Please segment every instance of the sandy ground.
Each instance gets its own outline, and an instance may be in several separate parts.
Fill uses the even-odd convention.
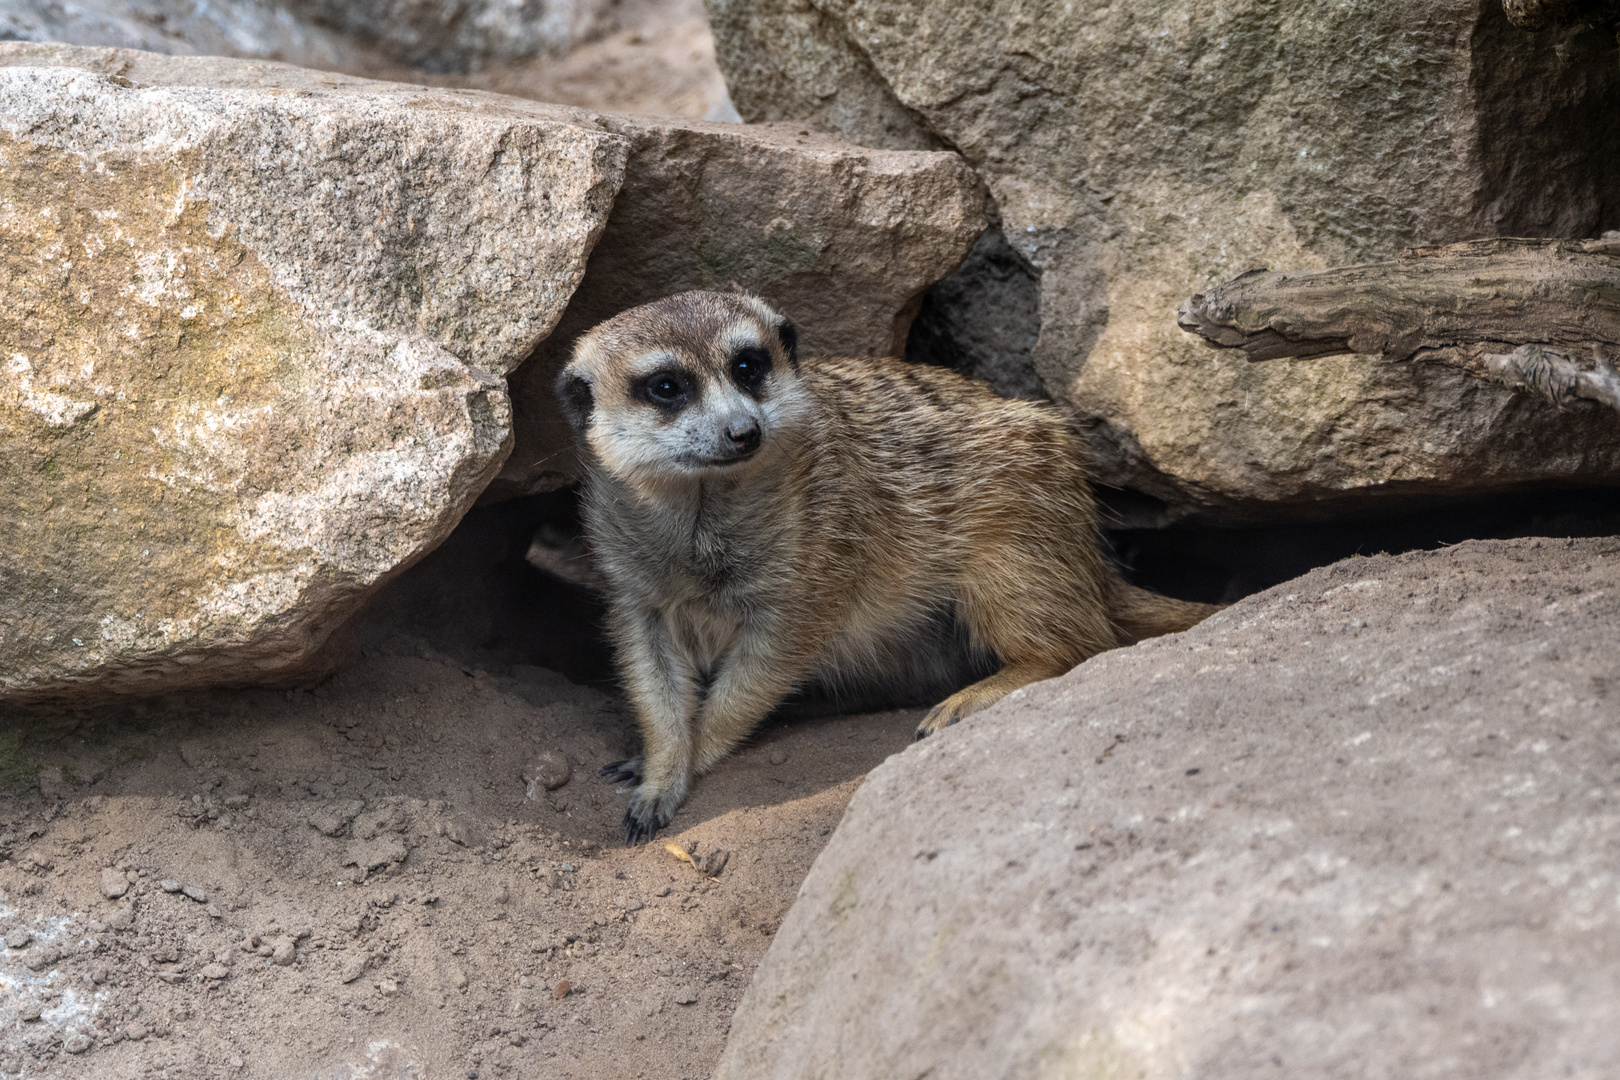
[[[698,787],[667,838],[630,850],[618,838],[624,796],[594,774],[634,742],[619,699],[529,664],[470,667],[418,639],[395,635],[313,690],[214,692],[71,713],[10,715],[0,732],[0,937],[0,1077],[434,1077],[705,1077],[718,1057],[736,1001],[863,773],[910,742],[916,711],[773,724]],[[700,862],[727,851],[724,869],[711,879],[665,851],[665,839],[690,846]]]
[[[696,119],[736,120],[716,58],[713,38],[701,0],[622,0],[604,20],[601,34],[560,57],[540,57],[526,63],[461,75],[424,73],[378,57],[349,74],[413,83],[480,89],[588,109]]]

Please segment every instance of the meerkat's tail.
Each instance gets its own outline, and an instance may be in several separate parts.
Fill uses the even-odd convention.
[[[1124,646],[1152,637],[1186,630],[1211,615],[1223,609],[1227,605],[1202,603],[1173,599],[1117,580],[1111,584],[1109,614]]]

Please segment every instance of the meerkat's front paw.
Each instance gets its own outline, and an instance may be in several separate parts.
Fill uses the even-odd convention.
[[[599,775],[615,784],[627,782],[639,785],[642,780],[642,761],[641,757],[637,757],[613,762],[603,766],[599,771]]]
[[[681,800],[680,794],[672,791],[649,790],[650,785],[643,784],[633,792],[623,822],[627,844],[634,846],[644,841],[649,843],[655,838],[657,831],[670,823]]]

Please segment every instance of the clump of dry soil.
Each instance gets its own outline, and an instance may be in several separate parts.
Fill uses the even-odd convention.
[[[632,748],[633,734],[619,699],[534,666],[493,664],[493,675],[417,639],[394,637],[313,690],[214,692],[63,714],[11,714],[0,729],[0,938],[0,1076],[277,1078],[705,1077],[720,1054],[732,1010],[806,873],[865,771],[909,744],[916,711],[773,724],[699,786],[665,838],[630,850],[618,838],[624,798],[594,772]],[[727,850],[725,869],[712,880],[663,849],[667,838],[693,847],[699,859]]]

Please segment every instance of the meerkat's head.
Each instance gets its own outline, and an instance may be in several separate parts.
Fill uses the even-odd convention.
[[[601,323],[581,338],[557,382],[558,397],[576,430],[606,471],[638,487],[663,481],[745,471],[773,457],[803,417],[803,404],[794,325],[756,297],[695,290],[634,308]]]

